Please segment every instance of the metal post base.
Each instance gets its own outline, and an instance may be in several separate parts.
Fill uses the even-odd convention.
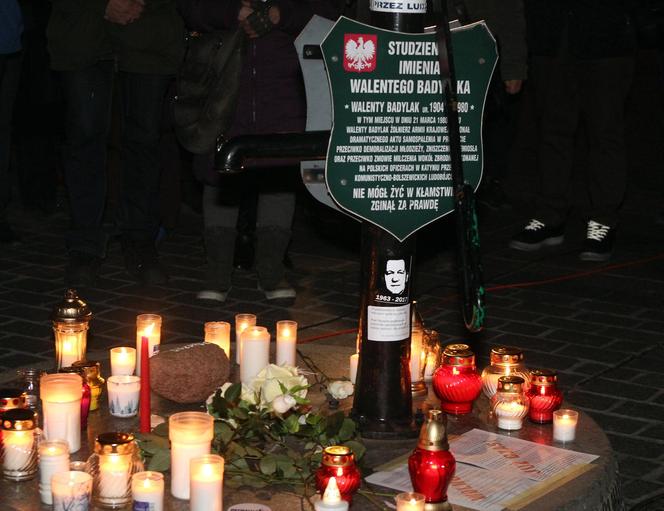
[[[424,510],[427,511],[452,511],[452,507],[448,501],[443,501],[445,502],[433,503],[425,503]]]
[[[416,423],[412,420],[408,422],[391,420],[390,422],[374,420],[361,416],[353,416],[358,425],[361,437],[369,439],[382,440],[401,440],[411,438],[418,438],[420,429]]]

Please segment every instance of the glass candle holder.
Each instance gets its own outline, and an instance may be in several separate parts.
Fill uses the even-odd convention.
[[[425,497],[423,494],[414,492],[399,493],[395,498],[397,511],[424,511],[425,507]]]
[[[224,459],[218,455],[208,455],[200,457],[194,458],[190,461],[190,511],[223,511],[223,491]]]
[[[76,453],[81,447],[81,421],[82,379],[78,374],[68,373],[56,373],[43,375],[40,381],[40,395],[42,402],[43,428],[43,434],[46,440],[54,440],[59,439],[67,441],[70,453]]]
[[[163,474],[153,471],[136,472],[132,477],[132,489],[133,509],[152,511],[164,511],[164,478]]]
[[[442,365],[435,372],[433,378],[434,391],[441,401],[441,408],[444,412],[455,415],[471,413],[473,403],[479,395],[482,389],[482,381],[475,364],[475,355],[466,344],[451,344],[444,349]]]
[[[213,436],[213,418],[205,412],[180,412],[169,416],[169,438],[171,442],[171,492],[174,497],[186,500],[190,498],[190,463],[193,458],[209,455]]]
[[[39,471],[40,477],[39,490],[42,503],[50,505],[53,504],[52,496],[51,481],[53,475],[62,472],[66,472],[70,470],[69,466],[70,462],[68,444],[60,440],[39,442]]]
[[[76,471],[67,471],[54,474],[51,480],[53,511],[87,511],[91,508],[92,486],[92,476],[86,472]]]
[[[136,348],[130,347],[119,347],[110,349],[111,376],[128,375],[133,375],[135,371],[137,352]]]
[[[136,317],[136,375],[140,376],[141,358],[141,343],[144,336],[148,338],[148,347],[149,357],[153,356],[159,351],[161,335],[162,316],[154,314],[141,314]]]
[[[36,413],[31,410],[27,409],[12,409],[4,413],[2,417],[3,442],[4,452],[2,465],[4,478],[13,481],[22,481],[31,479],[36,475],[37,469]]]
[[[528,417],[532,422],[542,424],[551,423],[553,419],[553,412],[559,409],[562,403],[563,398],[562,393],[557,387],[557,371],[549,369],[536,369],[531,372],[531,384],[526,394],[529,400],[529,410]]]
[[[281,320],[276,323],[276,364],[279,365],[296,366],[297,334],[297,322],[290,320]]]
[[[350,356],[349,378],[352,384],[355,385],[357,377],[358,366],[359,362],[359,353],[356,353]]]
[[[516,375],[522,377],[525,383],[524,388],[525,392],[529,385],[530,377],[529,372],[524,363],[524,357],[523,352],[520,348],[504,346],[498,346],[491,349],[490,360],[490,365],[483,370],[482,375],[483,392],[489,400],[496,392],[498,379],[502,376]]]
[[[262,370],[269,364],[270,335],[266,328],[261,326],[249,326],[242,332],[241,337],[242,352],[240,366],[240,379],[242,383],[249,383]]]
[[[119,376],[112,376],[107,379],[109,410],[112,415],[118,417],[133,417],[137,415],[139,403],[140,383],[140,377],[131,375],[123,375]]]
[[[330,478],[334,477],[336,481],[342,499],[348,503],[352,502],[353,495],[359,488],[361,484],[361,475],[359,470],[356,465],[354,454],[350,448],[346,446],[329,446],[324,449],[321,465],[315,472],[315,483],[318,491],[323,494],[328,486]]]
[[[497,391],[491,399],[491,408],[497,420],[497,424],[498,428],[506,430],[517,430],[522,428],[523,420],[528,413],[529,403],[528,399],[523,391],[524,379],[520,376],[511,375],[498,378]]]
[[[426,360],[426,355],[423,349],[423,341],[424,331],[420,328],[411,328],[410,358],[411,393],[415,396],[421,396],[426,394],[427,388],[424,382],[424,367]]]
[[[240,313],[235,316],[235,325],[236,347],[236,362],[238,365],[241,363],[242,347],[242,342],[241,335],[243,331],[247,328],[251,326],[255,326],[257,320],[256,315],[247,313]]]
[[[70,366],[75,362],[86,358],[87,334],[92,314],[86,303],[80,299],[75,289],[67,289],[63,301],[54,308],[52,315],[52,323],[54,332],[56,363],[57,369]]]
[[[17,370],[17,376],[21,386],[21,394],[24,395],[25,401],[25,406],[15,406],[13,407],[23,408],[27,407],[35,411],[37,411],[39,407],[39,381],[42,375],[46,374],[45,371],[32,368],[23,369]],[[0,389],[0,413],[2,412],[5,405],[4,391]]]
[[[90,412],[99,409],[101,396],[103,392],[105,381],[105,379],[101,377],[101,371],[100,362],[87,360],[89,361],[78,361],[73,364],[73,367],[78,368],[81,372],[82,378],[86,381],[90,388],[91,395],[90,402]]]
[[[230,335],[231,327],[230,323],[222,321],[216,321],[214,322],[206,322],[204,325],[204,338],[205,342],[216,344],[218,346],[223,350],[230,361]]]
[[[424,364],[424,381],[428,382],[432,381],[435,370],[441,365],[442,351],[440,344],[440,338],[437,331],[429,329],[424,329],[423,344],[423,349],[425,353]]]
[[[133,435],[129,433],[113,432],[107,432],[99,435],[96,439],[93,453],[88,459],[86,469],[93,477],[93,497],[96,504],[101,507],[110,508],[123,507],[131,502],[131,480],[133,473],[143,471],[143,465],[138,454],[138,449]]]
[[[579,415],[577,411],[569,409],[561,409],[553,412],[553,439],[556,441],[565,443],[574,441],[576,436],[576,430],[579,418]]]

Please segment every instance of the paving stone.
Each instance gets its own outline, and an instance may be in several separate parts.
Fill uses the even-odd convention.
[[[42,362],[49,359],[45,357],[40,357],[17,352],[13,352],[0,358],[0,365],[12,368],[18,368],[24,366]]]
[[[621,327],[626,327],[633,326],[635,322],[634,318],[624,316],[601,313],[581,313],[574,318],[577,320],[599,324],[604,326],[609,325]]]
[[[648,496],[660,493],[664,491],[664,484],[660,484],[653,482],[638,479],[634,479],[624,484],[622,488],[624,497],[632,501],[636,504],[645,500]],[[657,511],[662,509],[661,502],[654,505],[654,507],[642,508],[638,511]]]
[[[624,455],[619,455],[618,460],[620,473],[624,476],[642,478],[655,478],[656,474],[661,471],[661,464],[640,458]]]
[[[656,424],[656,425],[649,427],[643,431],[640,432],[639,435],[660,440],[664,440],[664,424]]]
[[[641,403],[630,401],[623,401],[617,405],[612,411],[614,413],[625,416],[632,417],[639,417],[647,420],[664,421],[664,406],[660,406],[652,403]]]
[[[617,351],[610,351],[606,349],[597,349],[593,347],[568,345],[556,353],[562,355],[567,355],[581,359],[592,360],[614,364],[625,361],[625,354]]]
[[[596,411],[592,413],[592,418],[607,432],[617,433],[625,435],[630,435],[649,436],[644,433],[654,423],[632,418],[627,418],[612,414],[604,414]]]
[[[538,322],[552,329],[557,329],[561,328],[570,330],[574,330],[578,332],[586,332],[594,335],[598,335],[598,327],[594,324],[572,319],[549,317],[544,317]]]
[[[603,378],[596,378],[584,384],[584,390],[588,391],[613,395],[617,397],[640,401],[646,401],[657,393],[659,389],[653,387],[649,387],[641,385],[637,385],[624,382],[619,382]]]
[[[662,450],[664,447],[664,438],[659,443],[653,440],[633,437],[611,433],[607,433],[613,448],[618,452],[629,455],[647,459],[654,460],[661,458]]]
[[[605,302],[597,299],[590,300],[584,300],[577,304],[580,309],[601,313],[612,314],[624,316],[640,316],[644,309],[635,305],[630,305],[624,302],[618,303]]]
[[[630,415],[617,410],[623,402],[617,400],[611,396],[590,393],[580,390],[576,390],[567,394],[566,398],[577,406],[581,407],[587,410],[596,411],[611,411],[616,412],[622,415]],[[638,416],[642,416],[640,413]]]

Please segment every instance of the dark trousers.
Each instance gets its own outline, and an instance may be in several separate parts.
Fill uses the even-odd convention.
[[[538,169],[540,185],[536,217],[547,224],[558,225],[564,223],[570,207],[569,196],[574,156],[574,144],[578,128],[583,120],[588,140],[587,171],[587,183],[590,202],[587,218],[612,227],[616,226],[618,211],[624,196],[626,185],[626,156],[624,130],[625,101],[633,78],[635,60],[631,57],[581,60],[563,57],[534,57],[528,72],[535,92],[538,121]]]
[[[111,123],[111,107],[113,94],[114,64],[110,61],[103,61],[86,69],[61,72],[66,103],[66,140],[64,150],[64,167],[70,205],[71,227],[67,234],[68,249],[104,257],[108,235],[102,229],[106,198],[107,178],[106,171],[107,139]],[[171,80],[171,76],[118,72],[122,107],[121,138],[122,181],[120,202],[116,222],[123,236],[129,242],[150,243],[155,240],[159,225],[160,158],[159,144],[163,102]]]
[[[11,181],[9,173],[13,109],[21,72],[21,52],[11,54],[0,54],[0,222],[6,221],[6,210],[11,197]]]

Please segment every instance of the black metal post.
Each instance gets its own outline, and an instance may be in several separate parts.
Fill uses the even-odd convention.
[[[362,280],[359,328],[359,361],[352,413],[359,424],[363,436],[369,438],[400,438],[417,435],[418,431],[413,421],[410,370],[410,284],[415,250],[412,238],[402,242],[383,230],[365,221],[362,226],[362,249],[361,262]],[[424,14],[371,12],[371,25],[400,32],[422,33],[424,25]],[[390,302],[385,299],[386,280],[394,268],[399,269],[403,266],[406,272],[405,288],[396,296],[387,292]],[[395,337],[385,326],[391,322],[399,323],[405,314],[408,329]],[[388,261],[391,261],[392,268],[388,268]]]

